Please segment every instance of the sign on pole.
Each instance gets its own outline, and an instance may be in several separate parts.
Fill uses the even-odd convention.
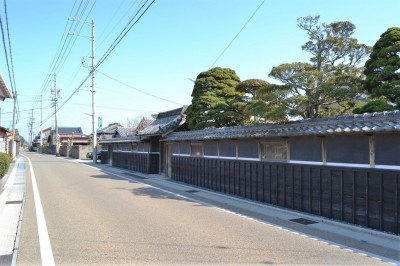
[[[99,116],[98,119],[98,127],[99,129],[102,128],[102,117]]]

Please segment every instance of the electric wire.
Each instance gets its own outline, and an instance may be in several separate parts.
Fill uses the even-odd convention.
[[[80,30],[83,26],[80,22],[80,20],[72,19],[74,20],[68,20],[65,27],[63,35],[60,41],[59,48],[62,42],[61,49],[57,49],[57,51],[54,57],[53,62],[48,72],[42,87],[40,91],[37,95],[37,99],[38,98],[45,93],[43,92],[48,88],[50,81],[49,77],[51,74],[59,72],[65,63],[73,47],[74,47],[77,37],[76,35],[74,41],[71,40],[75,37],[68,33],[73,32],[77,30],[80,24],[81,26]],[[73,16],[76,18],[83,17],[85,14],[91,0],[86,0],[85,4],[83,0],[82,0],[81,1]],[[96,2],[95,0],[87,13],[86,18],[89,16]],[[76,0],[74,5],[70,12],[70,18],[75,10],[74,9],[76,5]],[[70,26],[67,33],[68,24]],[[39,102],[39,100],[37,100],[36,107]]]
[[[258,11],[265,2],[267,0],[263,0],[260,4],[255,10],[239,31],[229,43],[223,50],[211,65],[209,68],[210,69],[213,67],[229,48],[236,39],[248,24]]]
[[[104,73],[98,70],[97,72],[110,79],[125,86],[142,93],[158,99],[171,103],[176,104],[180,106],[183,106],[183,104],[166,99],[155,95],[142,90],[138,89],[123,82]]]
[[[61,71],[61,70],[70,54],[74,46],[76,41],[80,35],[79,34],[88,18],[96,2],[97,1],[94,1],[86,17],[83,21],[79,20],[76,22],[78,22],[75,28],[75,30],[77,29],[79,24],[80,24],[80,27],[77,33],[70,33],[75,37],[72,44],[69,48],[68,52],[64,51],[63,57],[65,56],[66,59],[62,62],[56,70],[55,72]],[[83,16],[85,9],[86,11],[87,6],[86,4],[85,7],[81,14]],[[71,41],[72,37],[70,40]],[[82,22],[84,23],[81,23]],[[66,56],[65,54],[66,53]]]
[[[13,94],[14,93],[14,89],[13,86],[11,73],[9,61],[8,56],[7,47],[6,45],[4,31],[2,19],[0,14],[0,25],[2,36],[4,50],[6,62],[7,64],[7,68],[9,76],[10,81],[10,85],[12,89]]]
[[[83,80],[80,84],[62,103],[57,106],[57,111],[61,109],[79,90],[92,75],[92,71],[96,71],[99,66],[107,59],[112,52],[132,28],[143,16],[149,9],[156,0],[152,0],[150,4],[146,6],[146,5],[150,1],[146,1],[133,16],[118,36],[103,55],[98,62],[90,72]],[[43,121],[42,119],[42,124],[46,123],[53,115],[53,114],[48,115]],[[144,7],[144,9],[141,13],[141,11]]]
[[[136,24],[148,10],[153,4],[156,0],[152,0],[151,2],[140,15],[136,20],[135,19],[136,15],[137,16],[147,3],[148,1],[145,2],[139,9],[131,19],[125,27],[118,36],[113,43],[105,53],[100,59],[98,63],[96,64],[96,68],[98,68],[107,58],[116,47],[122,40],[132,28],[132,27],[136,25]],[[132,23],[133,20],[135,20],[134,22]]]
[[[99,61],[86,77],[84,79],[80,84],[68,97],[65,101],[58,106],[57,110],[60,110],[79,90],[84,84],[91,76],[92,75],[92,71],[98,71],[98,67],[106,60],[111,53],[127,34],[132,28],[143,16],[148,10],[155,1],[156,0],[152,0],[152,1],[136,19],[135,21],[135,17],[137,16],[147,3],[148,1],[145,2],[133,16],[118,36],[115,40],[103,55]],[[134,21],[133,25],[132,21]]]
[[[14,71],[14,67],[12,53],[12,49],[10,37],[10,33],[8,19],[8,14],[7,9],[6,0],[4,0],[4,9],[5,13],[6,25],[8,40],[9,49],[10,59],[11,68],[12,80],[12,84],[13,94],[15,94],[17,93],[16,89],[15,76]]]
[[[37,100],[41,94],[42,96],[44,91],[48,86],[50,81],[48,77],[53,73],[54,69],[58,62],[61,54],[61,51],[63,51],[67,40],[67,36],[64,34],[67,32],[67,28],[69,23],[69,21],[67,21],[64,30],[54,57],[49,69],[46,75],[46,77],[41,88],[39,92],[36,96]],[[71,16],[76,4],[77,0],[75,0],[73,7],[70,12],[70,16]],[[81,2],[76,12],[76,15],[82,4],[83,0],[81,0]],[[71,22],[70,30],[73,24]],[[64,42],[63,43],[64,36],[65,38]]]
[[[137,0],[131,4],[131,5],[126,11],[123,16],[121,16],[117,23],[114,26],[109,32],[103,40],[102,38],[103,36],[106,31],[106,30],[111,24],[112,23],[108,23],[106,27],[102,33],[99,37],[99,40],[101,40],[98,45],[97,44],[96,50],[99,48],[104,44],[105,40],[107,40],[111,34],[127,15],[128,14],[129,14],[132,8],[136,5],[137,1]],[[120,5],[118,8],[115,12],[113,16],[110,20],[111,21],[113,21],[115,16],[122,6],[123,2],[122,1]]]

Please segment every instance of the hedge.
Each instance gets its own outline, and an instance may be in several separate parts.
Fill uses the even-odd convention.
[[[9,155],[4,153],[0,153],[0,178],[1,178],[8,172],[9,166],[12,160],[12,156]]]

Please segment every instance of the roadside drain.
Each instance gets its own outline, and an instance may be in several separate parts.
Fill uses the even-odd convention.
[[[23,201],[7,201],[6,204],[22,204]]]
[[[298,218],[296,219],[292,219],[288,221],[290,221],[305,225],[308,225],[318,223],[318,222],[302,218]]]

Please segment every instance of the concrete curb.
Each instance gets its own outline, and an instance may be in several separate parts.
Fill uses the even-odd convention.
[[[16,252],[18,240],[18,233],[20,229],[21,214],[23,210],[23,204],[25,197],[25,175],[23,159],[19,157],[15,161],[14,165],[9,170],[9,175],[0,195],[0,265],[15,265],[16,261]]]

